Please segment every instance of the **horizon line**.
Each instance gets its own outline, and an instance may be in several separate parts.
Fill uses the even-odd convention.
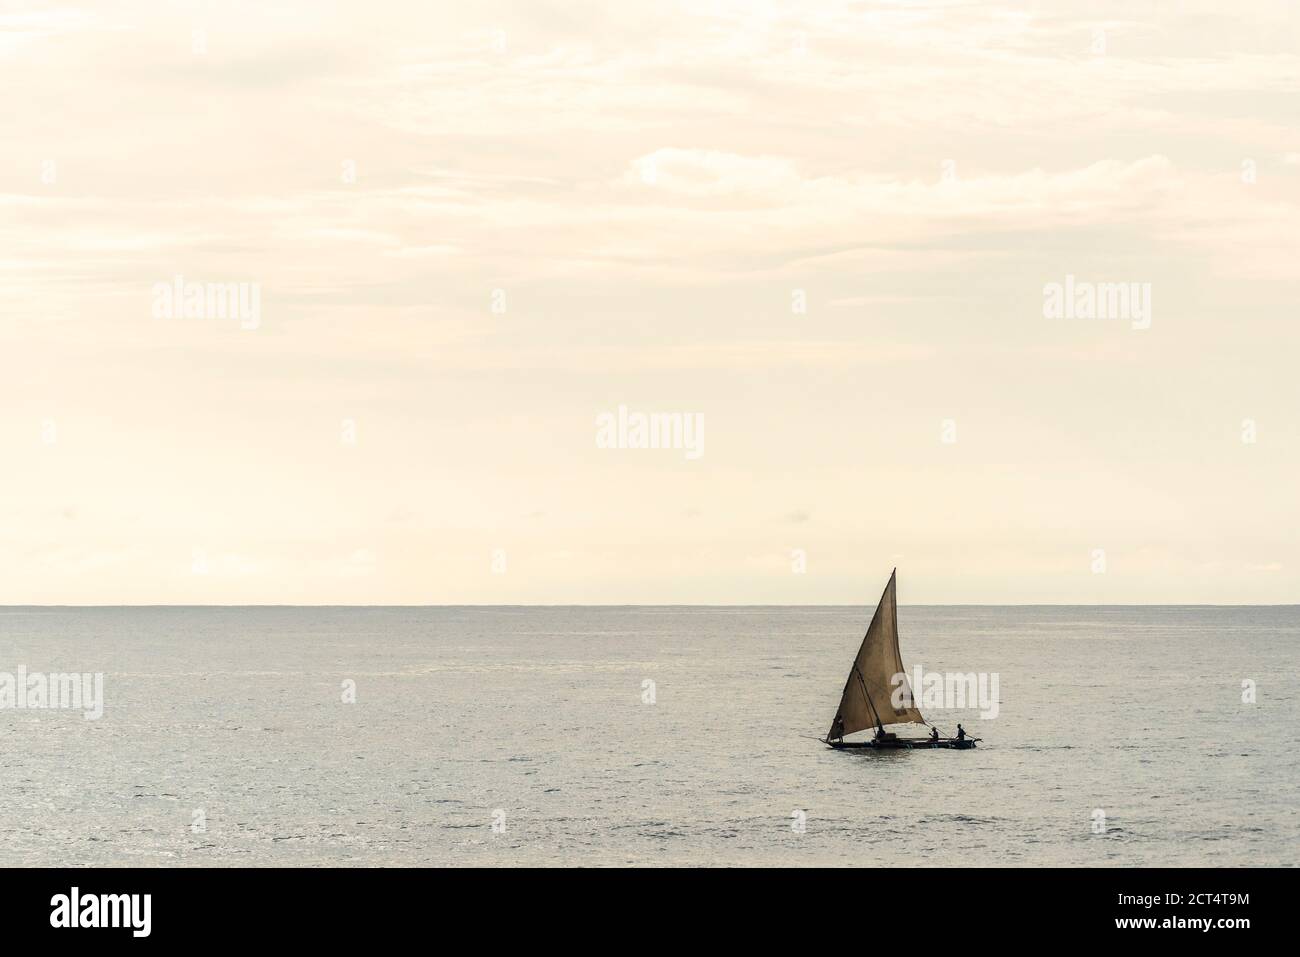
[[[739,608],[840,608],[869,607],[869,602],[775,604],[771,603],[632,603],[423,603],[419,604],[269,603],[238,604],[234,603],[199,604],[187,603],[85,604],[0,604],[0,611],[12,609],[360,609],[504,609],[597,608],[614,609],[641,608],[689,608],[712,609]],[[1289,608],[1300,607],[1300,602],[1256,603],[1197,603],[1175,602],[1126,603],[1070,603],[1066,602],[988,603],[957,602],[951,603],[900,603],[898,607],[935,608]]]

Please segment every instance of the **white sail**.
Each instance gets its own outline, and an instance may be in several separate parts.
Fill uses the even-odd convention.
[[[895,573],[891,575],[849,674],[838,710],[829,735],[832,739],[863,730],[896,723],[926,723],[914,703],[901,659],[898,642]],[[902,687],[899,697],[903,708],[894,707],[894,695]]]

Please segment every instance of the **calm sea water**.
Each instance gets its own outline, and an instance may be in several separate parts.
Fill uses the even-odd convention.
[[[825,734],[871,608],[269,608],[6,609],[0,612],[0,670],[104,672],[106,706],[98,722],[69,711],[0,710],[0,844],[8,865],[978,865],[1295,864],[1300,857],[1300,697],[1297,693],[1300,607],[903,607],[899,613],[904,663],[933,670],[999,672],[1000,714],[982,721],[974,710],[927,714],[947,730],[959,720],[985,741],[976,751],[833,752],[812,738]],[[1256,682],[1257,703],[1242,703],[1244,679]],[[344,681],[355,681],[356,703],[342,702]],[[1092,833],[1096,810],[1105,812],[1105,834]],[[646,680],[654,682],[654,704],[644,703]]]

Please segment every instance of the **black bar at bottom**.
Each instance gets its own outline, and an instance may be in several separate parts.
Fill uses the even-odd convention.
[[[877,921],[908,950],[935,934],[974,932],[986,943],[1097,940],[1187,942],[1194,938],[1229,948],[1250,941],[1255,933],[1285,930],[1280,904],[1295,885],[1295,871],[1283,869],[1003,869],[699,870],[176,869],[0,870],[7,944],[27,940],[135,944],[219,943],[369,944],[452,928],[468,935],[465,944],[588,940],[621,947],[606,935],[621,926],[632,938],[693,931],[730,935],[730,942],[770,946],[773,932],[794,933],[803,945],[842,938],[861,920]]]

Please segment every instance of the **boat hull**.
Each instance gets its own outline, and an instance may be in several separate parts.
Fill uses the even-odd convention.
[[[954,749],[961,750],[972,749],[976,747],[975,739],[958,740],[954,739],[942,739],[935,741],[928,738],[920,739],[892,739],[880,742],[873,740],[857,742],[827,742],[829,747],[839,750],[884,750],[907,749]]]

